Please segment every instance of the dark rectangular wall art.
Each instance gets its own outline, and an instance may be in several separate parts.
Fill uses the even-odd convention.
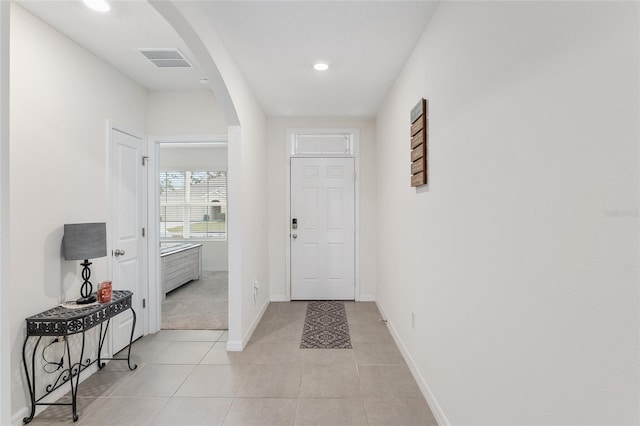
[[[428,121],[428,105],[427,100],[423,98],[418,103],[411,111],[411,140],[410,144],[411,148],[411,186],[416,187],[424,185],[428,183],[427,166]]]

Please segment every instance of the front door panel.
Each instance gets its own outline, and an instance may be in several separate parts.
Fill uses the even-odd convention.
[[[353,300],[355,296],[355,246],[354,242],[355,214],[354,158],[291,158],[291,227],[290,231],[291,259],[291,299],[296,300]],[[297,228],[292,227],[294,217],[297,222]]]

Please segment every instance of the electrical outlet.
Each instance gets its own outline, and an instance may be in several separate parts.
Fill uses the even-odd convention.
[[[412,329],[415,329],[415,312],[411,312],[411,325]]]

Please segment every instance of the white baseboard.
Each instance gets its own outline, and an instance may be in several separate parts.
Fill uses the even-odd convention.
[[[271,295],[270,300],[272,302],[287,302],[290,300],[286,298],[287,297],[283,295]]]
[[[230,340],[227,342],[226,351],[242,351],[250,339],[252,335],[263,316],[270,302],[268,298],[261,308],[258,314],[245,335],[241,340]]]
[[[229,340],[227,341],[226,350],[229,351],[233,352],[238,351],[242,351],[243,349],[242,340]]]
[[[392,336],[412,374],[431,410],[436,420],[440,426],[449,426],[450,424],[446,416],[443,411],[419,370],[415,362],[406,347],[403,343],[380,302],[376,300],[376,304],[383,318],[387,320],[387,326]]]
[[[13,415],[12,420],[11,422],[12,426],[19,426],[23,425],[23,418],[27,416],[29,412],[29,410],[26,406],[17,413]],[[37,407],[36,412],[36,416],[43,408],[38,409]]]
[[[373,295],[360,295],[357,301],[364,302],[375,302],[375,296]]]
[[[41,403],[51,403],[56,401],[69,392],[69,386],[61,386],[46,397],[42,399]],[[30,405],[24,407],[12,416],[11,422],[12,426],[23,426],[23,418],[27,416],[30,412]],[[98,369],[97,363],[95,363],[85,370],[83,370],[80,379],[80,383],[92,376]],[[35,416],[42,412],[47,406],[38,405],[36,407]],[[70,405],[68,411],[69,419],[72,419],[72,410]],[[78,397],[83,397],[81,390],[78,393]],[[28,400],[26,404],[31,404]]]
[[[374,302],[375,300],[375,296],[373,295],[360,295],[356,300],[356,301],[365,302]],[[290,300],[283,295],[271,295],[271,299],[270,297],[271,302],[289,302]]]

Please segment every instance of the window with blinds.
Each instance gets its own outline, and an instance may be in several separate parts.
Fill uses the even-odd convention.
[[[226,222],[227,202],[226,192],[227,188],[227,171],[162,171],[160,175],[160,234],[162,239],[195,239],[226,240],[227,228]]]

